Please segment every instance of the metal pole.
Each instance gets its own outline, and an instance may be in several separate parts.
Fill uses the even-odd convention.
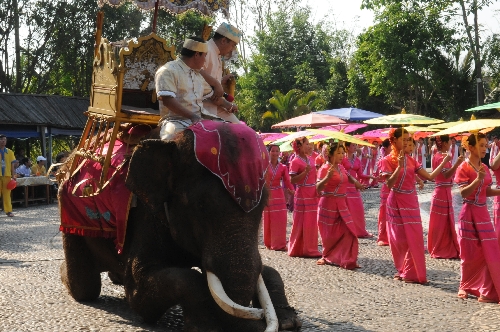
[[[482,82],[481,78],[476,78],[477,86],[476,84],[477,96],[477,106],[480,106],[480,101],[479,86]]]

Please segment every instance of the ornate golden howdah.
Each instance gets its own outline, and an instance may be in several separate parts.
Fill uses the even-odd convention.
[[[115,141],[120,128],[120,124],[127,123],[145,124],[156,126],[160,118],[156,96],[154,79],[157,69],[167,62],[175,59],[175,46],[167,46],[167,41],[152,33],[147,36],[141,37],[136,41],[132,40],[119,43],[110,43],[106,38],[99,38],[99,42],[94,59],[90,101],[90,105],[87,113],[88,119],[71,168],[71,175],[77,170],[79,164],[88,159],[101,162],[103,169],[99,183],[101,187],[105,183]],[[109,142],[109,149],[103,149],[104,144]],[[100,154],[104,150],[105,155]]]

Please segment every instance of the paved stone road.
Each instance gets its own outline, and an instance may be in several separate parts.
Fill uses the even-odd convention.
[[[427,259],[428,278],[431,282],[426,286],[404,283],[392,280],[394,269],[388,247],[377,247],[374,239],[362,239],[360,243],[359,263],[363,267],[355,271],[349,271],[331,266],[316,266],[315,259],[291,258],[283,252],[274,252],[261,247],[262,262],[276,268],[285,280],[286,290],[291,303],[297,310],[303,322],[303,331],[500,331],[500,306],[496,304],[480,304],[475,299],[461,300],[456,297],[459,279],[459,261]],[[63,255],[61,247],[61,237],[58,231],[58,210],[56,205],[16,209],[16,218],[0,217],[0,331],[178,331],[182,329],[181,309],[174,308],[155,325],[144,324],[125,302],[123,288],[114,285],[103,273],[103,287],[100,299],[93,303],[79,304],[70,297],[60,282],[59,268]],[[378,190],[371,189],[363,193],[367,217],[367,228],[372,234],[377,232],[376,219],[379,203]],[[425,230],[427,229],[431,184],[419,194]],[[457,214],[460,200],[456,194]]]

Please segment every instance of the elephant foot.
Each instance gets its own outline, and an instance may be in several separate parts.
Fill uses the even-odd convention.
[[[284,330],[289,331],[299,331],[302,326],[302,322],[300,321],[294,308],[289,306],[279,306],[275,305],[275,310],[278,318],[279,324],[279,329],[280,331]]]
[[[120,275],[120,274],[109,271],[108,274],[109,279],[111,280],[113,284],[118,285],[123,285],[123,276]]]

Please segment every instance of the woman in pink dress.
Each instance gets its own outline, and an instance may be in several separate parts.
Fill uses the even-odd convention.
[[[497,237],[500,241],[500,196],[495,196],[493,200],[493,223],[494,227]],[[497,154],[493,159],[490,164],[491,169],[495,177],[496,185],[496,189],[500,189],[500,154]]]
[[[366,230],[365,212],[364,210],[363,201],[359,190],[355,186],[354,184],[349,182],[347,185],[347,189],[346,202],[355,226],[355,233],[358,238],[370,238],[374,236]],[[357,144],[346,142],[345,146],[347,150],[347,154],[342,161],[342,165],[349,174],[351,176],[359,182],[363,179],[370,179],[374,177],[362,174],[361,163],[356,156]]]
[[[356,188],[361,189],[365,187],[347,173],[341,164],[344,157],[344,147],[337,144],[339,143],[334,143],[330,145],[328,153],[328,160],[320,169],[318,175],[318,180],[316,187],[321,196],[318,208],[318,223],[323,246],[322,258],[317,261],[318,265],[330,264],[339,266],[346,269],[354,269],[358,267],[357,260],[359,246],[355,227],[346,200],[347,183],[349,182],[354,184]]]
[[[458,297],[465,299],[470,294],[477,296],[479,302],[499,302],[500,280],[500,246],[492,224],[486,203],[486,197],[500,195],[500,190],[491,188],[492,180],[488,167],[480,161],[486,156],[487,142],[485,134],[479,133],[464,137],[461,145],[470,152],[470,157],[458,167],[454,180],[458,184],[463,200],[463,205],[459,217],[458,243],[460,247],[461,269],[461,276]]]
[[[322,255],[318,250],[317,200],[316,189],[316,169],[313,161],[308,155],[311,151],[310,143],[307,138],[303,137],[294,140],[292,144],[296,155],[291,162],[289,171],[291,178],[291,182],[297,186],[294,197],[293,223],[288,246],[288,255],[294,257],[319,257]]]
[[[388,246],[389,244],[386,222],[387,221],[386,214],[386,204],[388,195],[390,191],[385,182],[383,182],[380,193],[380,205],[378,217],[378,231],[377,246]],[[391,145],[389,139],[385,139],[382,143],[381,152],[381,157],[378,162],[378,168],[380,172],[382,159],[391,153]]]
[[[456,161],[452,166],[451,160],[447,162],[439,175],[435,178],[435,187],[431,201],[429,227],[427,244],[430,255],[433,258],[453,259],[459,257],[459,248],[455,228],[454,210],[453,210],[451,189],[453,185],[453,177],[457,168],[464,160],[463,156],[459,156]],[[434,156],[432,160],[432,168],[436,168],[443,160],[449,154],[450,140],[448,135],[436,136],[436,146],[438,151]]]
[[[410,283],[427,283],[424,249],[423,231],[418,200],[415,186],[417,173],[422,179],[433,180],[441,170],[450,157],[445,157],[442,164],[431,174],[427,173],[420,163],[406,153],[407,144],[412,140],[406,130],[400,128],[391,130],[389,137],[392,147],[392,152],[384,158],[381,164],[381,176],[385,177],[390,191],[387,201],[387,229],[390,247],[397,273],[394,278]]]
[[[282,251],[286,249],[287,208],[282,183],[288,192],[292,194],[294,192],[286,166],[278,162],[278,158],[280,153],[279,146],[275,145],[268,146],[270,157],[270,164],[267,171],[267,183],[269,190],[269,197],[267,205],[264,209],[263,214],[263,235],[264,245],[269,249]]]
[[[323,144],[321,147],[321,151],[315,159],[315,165],[317,171],[325,162],[325,153],[326,149],[328,146],[327,144]]]

